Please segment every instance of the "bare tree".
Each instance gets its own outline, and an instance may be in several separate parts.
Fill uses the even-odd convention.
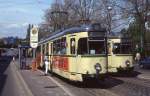
[[[44,22],[45,23],[41,23],[39,26],[39,40],[46,37],[47,36],[49,36],[52,32],[53,31],[52,27],[48,24]]]
[[[144,45],[145,37],[146,30],[145,23],[148,22],[149,22],[148,19],[150,15],[150,0],[121,0],[122,2],[122,6],[119,6],[121,9],[123,13],[123,15],[129,18],[134,18],[134,22],[135,20],[138,24],[140,29],[141,34],[140,32],[140,44],[142,49],[144,49]],[[123,4],[125,5],[127,6],[123,6]]]
[[[63,28],[67,25],[65,25],[67,21],[67,15],[68,15],[67,11],[63,10],[63,4],[64,3],[60,2],[60,0],[59,1],[58,3],[58,0],[54,0],[56,1],[51,5],[51,8],[47,10],[45,16],[45,20],[48,25],[53,27],[54,31],[58,30],[59,29]]]
[[[113,21],[114,18],[108,18],[108,16],[110,17],[114,17],[114,15],[115,11],[113,10],[111,12],[107,9],[111,4],[112,9],[113,9],[112,4],[114,2],[109,2],[112,0],[55,0],[55,1],[51,6],[46,12],[45,17],[45,22],[50,25],[48,26],[53,26],[53,28],[57,30],[62,28],[69,27],[81,24],[94,23],[94,22],[103,24],[103,25],[107,27],[109,26],[110,30],[112,28],[110,28],[113,23],[110,21]],[[57,2],[60,1],[62,2]]]

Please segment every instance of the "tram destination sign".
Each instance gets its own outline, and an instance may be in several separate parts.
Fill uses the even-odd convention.
[[[37,48],[38,44],[38,28],[37,27],[33,27],[30,32],[30,46],[33,48]]]

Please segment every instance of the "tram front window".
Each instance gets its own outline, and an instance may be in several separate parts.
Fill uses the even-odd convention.
[[[105,54],[105,48],[104,41],[89,41],[89,53],[92,54]]]
[[[130,44],[120,43],[114,43],[113,46],[113,54],[131,54],[132,50],[131,48],[132,48]]]
[[[80,40],[79,38],[78,47],[78,54],[84,55],[88,54],[86,55],[90,54],[88,55],[101,54],[105,54],[105,45],[104,41],[96,40],[90,41],[89,42],[87,38],[81,38]]]
[[[87,38],[81,38],[80,40],[79,38],[78,45],[78,54],[82,55],[83,54],[88,54],[88,52],[87,47],[88,49],[87,42]]]

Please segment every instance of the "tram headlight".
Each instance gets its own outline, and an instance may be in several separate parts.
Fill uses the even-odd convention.
[[[94,67],[95,67],[95,70],[100,71],[102,70],[101,65],[98,63],[96,63]]]
[[[126,60],[125,63],[128,68],[130,65],[130,61],[128,60]]]

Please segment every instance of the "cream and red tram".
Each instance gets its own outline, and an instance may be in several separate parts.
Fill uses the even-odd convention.
[[[133,53],[132,49],[133,48],[132,46],[132,42],[130,38],[126,38],[118,36],[109,36],[108,39],[108,72],[112,73],[121,72],[129,72],[133,71],[133,55],[132,51]]]
[[[47,53],[49,54],[49,58],[50,62],[49,70],[63,77],[73,81],[82,81],[87,78],[93,78],[100,77],[104,78],[105,75],[107,71],[107,67],[106,62],[107,62],[106,47],[106,30],[103,28],[101,28],[100,24],[93,24],[86,26],[76,27],[64,30],[65,31],[56,32],[52,34],[47,38],[39,42],[39,46],[41,50],[41,59],[43,59],[43,56]],[[43,60],[41,60],[41,66],[43,66]]]

